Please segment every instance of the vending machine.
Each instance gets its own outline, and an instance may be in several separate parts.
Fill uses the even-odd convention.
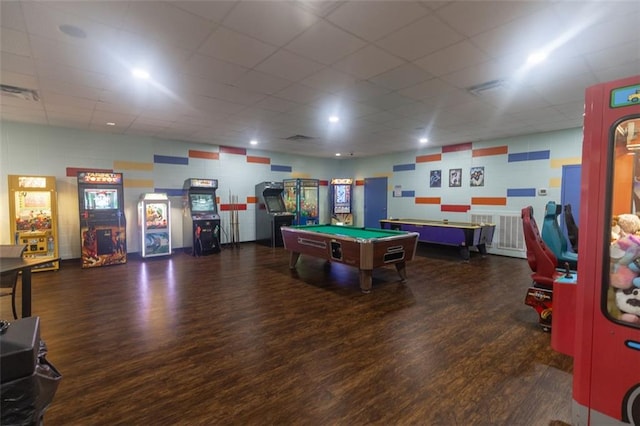
[[[574,357],[573,370],[573,425],[640,425],[640,318],[640,208],[634,201],[637,183],[640,179],[640,75],[633,77],[593,86],[586,89],[582,158],[579,253],[581,253],[576,282],[554,281],[554,297],[552,345],[556,328],[564,334],[568,353]]]
[[[145,193],[140,196],[138,204],[138,224],[140,239],[141,254],[142,258],[151,257],[166,256],[172,253],[171,233],[170,210],[170,201],[166,193]]]
[[[353,179],[349,178],[335,178],[331,180],[331,220],[332,224],[353,225],[352,204],[352,197]]]
[[[286,210],[294,215],[293,225],[297,225],[318,224],[319,218],[319,211],[318,207],[319,197],[319,180],[315,179],[287,179],[283,181],[284,187],[284,199]]]
[[[284,245],[280,228],[283,226],[289,226],[293,224],[294,215],[286,210],[283,196],[284,186],[283,182],[263,182],[255,185],[255,194],[257,201],[255,213],[256,223],[256,241],[267,245],[271,247],[281,247]]]
[[[216,192],[218,185],[218,179],[210,179],[190,178],[185,180],[183,187],[184,193],[183,238],[183,247],[191,252],[195,256],[206,255],[220,252],[221,248],[220,243],[220,218],[217,205]]]
[[[15,244],[26,245],[24,257],[58,257],[59,250],[57,196],[55,176],[38,176],[8,175],[8,181],[9,195],[10,229]],[[59,262],[55,261],[32,269],[35,271],[55,270],[59,269]]]
[[[123,178],[122,173],[99,172],[78,172],[77,176],[80,217],[80,228],[82,268],[88,268],[127,263],[126,235],[126,223],[124,211],[124,201]]]

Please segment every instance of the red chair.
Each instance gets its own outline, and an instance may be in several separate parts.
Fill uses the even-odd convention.
[[[552,296],[553,282],[565,274],[556,268],[557,262],[556,257],[543,241],[533,214],[533,209],[530,205],[521,210],[521,215],[526,247],[527,260],[532,271],[531,277],[534,283],[528,288],[524,303],[533,307],[538,314],[540,324],[545,331],[551,330],[552,306]]]

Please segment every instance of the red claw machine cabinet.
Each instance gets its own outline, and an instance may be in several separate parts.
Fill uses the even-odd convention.
[[[600,84],[587,88],[585,99],[584,134],[582,160],[578,280],[573,287],[575,311],[559,309],[571,305],[563,300],[567,295],[562,293],[556,294],[554,282],[554,304],[552,338],[557,328],[568,327],[571,333],[564,329],[574,359],[573,382],[573,425],[640,425],[640,218],[640,206],[635,202],[640,180],[640,75],[626,79]]]
[[[207,255],[220,252],[221,248],[220,244],[221,222],[217,206],[216,191],[218,187],[218,179],[189,178],[185,180],[183,187],[184,192],[183,237],[183,247],[189,249],[193,256]]]
[[[315,179],[299,179],[287,179],[283,181],[284,187],[284,200],[287,211],[294,214],[292,225],[307,225],[318,224],[319,220],[319,211],[318,207],[319,197],[319,180]]]
[[[122,173],[97,172],[78,172],[77,176],[79,201],[82,268],[88,268],[127,263],[126,237],[126,223],[124,211],[124,201],[123,178]]]
[[[11,233],[14,237],[15,244],[23,244],[27,246],[24,253],[24,257],[58,257],[59,248],[57,198],[55,177],[49,176],[36,176],[8,175],[9,193],[9,207],[10,215],[13,219],[10,226]],[[59,262],[57,261],[32,269],[36,271],[55,270],[59,269]]]
[[[331,181],[331,220],[332,224],[353,225],[352,204],[352,197],[353,179],[349,178],[333,178]]]
[[[170,201],[166,193],[146,193],[141,195],[138,204],[138,225],[140,238],[141,256],[144,258],[170,255],[172,253],[170,211]]]

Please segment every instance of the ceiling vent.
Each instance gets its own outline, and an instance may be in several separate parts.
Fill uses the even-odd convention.
[[[505,92],[508,88],[506,81],[502,79],[498,79],[490,81],[466,88],[468,92],[476,96],[489,95]]]
[[[312,140],[316,138],[308,136],[297,134],[286,138],[284,138],[284,140],[295,141],[301,141]]]
[[[0,94],[15,97],[25,100],[30,101],[39,101],[39,95],[36,90],[7,85],[0,84]]]

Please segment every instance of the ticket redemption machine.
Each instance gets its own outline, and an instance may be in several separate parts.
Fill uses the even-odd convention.
[[[218,179],[208,179],[190,178],[185,180],[183,187],[185,192],[183,222],[183,247],[189,249],[194,256],[206,255],[220,252],[220,226],[221,222],[217,207],[216,192],[218,185]]]
[[[79,202],[82,269],[110,265],[123,264],[127,262],[126,234],[126,224],[124,208],[123,174],[106,172],[77,172]]]
[[[288,226],[292,225],[294,218],[293,213],[288,212],[285,206],[283,195],[284,185],[282,182],[263,182],[255,185],[255,194],[257,202],[255,213],[256,221],[256,241],[274,247],[281,247],[284,245],[280,228],[283,226]]]
[[[59,249],[57,199],[55,176],[36,176],[8,175],[9,193],[9,210],[11,219],[10,228],[15,244],[26,245],[24,257],[58,257]],[[32,271],[59,270],[59,262],[57,261],[34,268]]]
[[[144,258],[170,255],[172,251],[171,236],[170,209],[170,201],[166,193],[146,193],[141,195],[138,204],[138,225],[140,238],[141,256]]]
[[[286,210],[294,215],[293,225],[305,225],[318,224],[319,220],[319,211],[318,207],[319,195],[319,180],[315,179],[287,179],[283,181],[284,187],[284,199]]]
[[[349,178],[335,178],[331,180],[331,224],[353,225],[352,204],[352,199],[353,179]]]
[[[631,251],[638,249],[639,235],[621,235],[615,225],[622,214],[637,216],[640,212],[633,201],[636,182],[640,180],[640,75],[633,77],[593,86],[586,89],[582,160],[579,252],[581,260],[578,265],[577,281],[571,282],[554,281],[554,296],[552,338],[552,348],[560,348],[573,357],[573,425],[640,425],[640,289],[633,279],[639,275],[629,265],[637,262],[639,254]],[[564,335],[564,342],[557,341]]]

